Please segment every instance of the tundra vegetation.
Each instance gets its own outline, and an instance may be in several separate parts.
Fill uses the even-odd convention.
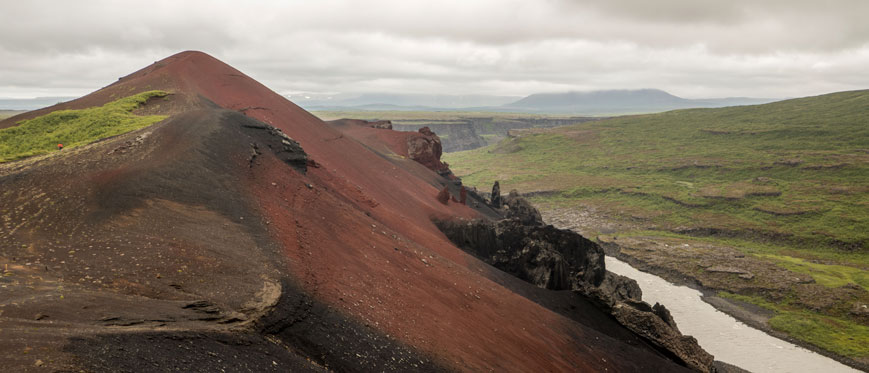
[[[142,116],[133,114],[133,110],[152,98],[167,97],[167,92],[154,90],[119,99],[99,107],[76,110],[60,110],[35,118],[19,122],[17,126],[0,130],[0,163],[47,153],[57,149],[57,144],[62,143],[65,149],[72,148],[148,126],[166,118],[166,116],[156,115]]]
[[[839,289],[849,289],[849,297],[834,299],[817,306],[807,305],[797,285],[788,293],[767,293],[744,286],[744,282],[759,281],[732,276],[732,281],[743,281],[744,295],[724,291],[720,295],[762,306],[775,312],[768,324],[772,328],[841,355],[866,361],[869,356],[869,314],[862,310],[869,301],[869,140],[869,91],[851,91],[753,106],[679,110],[655,114],[627,116],[546,130],[532,130],[482,149],[446,154],[445,159],[465,184],[485,190],[497,179],[505,192],[513,189],[532,194],[532,200],[543,209],[592,209],[623,226],[617,233],[590,230],[590,235],[614,234],[623,237],[662,237],[706,242],[735,248],[754,260],[771,262],[795,273],[807,275],[832,293]]]

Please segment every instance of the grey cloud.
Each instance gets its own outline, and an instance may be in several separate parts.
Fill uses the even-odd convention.
[[[428,93],[467,93],[519,95],[557,90],[654,87],[693,97],[735,95],[794,96],[868,86],[869,78],[860,70],[869,63],[869,26],[860,18],[869,13],[869,3],[861,0],[834,0],[825,4],[804,0],[658,1],[481,0],[472,2],[453,0],[437,2],[374,0],[364,2],[344,0],[254,2],[247,4],[225,1],[153,1],[145,3],[89,2],[18,2],[5,5],[0,17],[0,96],[21,96],[48,91],[83,94],[174,52],[190,49],[203,50],[251,75],[279,92],[349,92],[386,91]]]

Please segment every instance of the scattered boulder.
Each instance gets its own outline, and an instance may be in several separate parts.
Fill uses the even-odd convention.
[[[422,127],[417,134],[412,134],[408,136],[408,157],[432,170],[444,175],[451,174],[448,164],[441,162],[442,150],[441,141],[438,136],[427,127]]]
[[[449,192],[447,187],[444,187],[438,194],[436,198],[441,203],[445,205],[447,205],[449,201],[451,196]]]
[[[858,302],[853,305],[850,314],[856,317],[856,318],[865,322],[869,319],[869,305]]]

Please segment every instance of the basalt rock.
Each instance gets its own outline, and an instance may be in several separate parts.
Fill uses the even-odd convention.
[[[499,269],[512,274],[539,287],[554,290],[566,290],[576,288],[578,282],[588,283],[597,285],[603,281],[605,275],[602,250],[594,243],[573,232],[558,229],[551,226],[535,226],[523,224],[520,220],[514,218],[494,222],[483,220],[472,220],[436,221],[439,228],[457,245]]]
[[[652,309],[653,313],[657,315],[670,326],[678,331],[678,328],[675,321],[669,311],[665,306],[661,304],[656,302]]]
[[[500,208],[502,203],[500,191],[500,186],[498,181],[495,181],[495,182],[492,189],[491,198],[491,206],[495,208]]]
[[[620,302],[633,301],[638,301],[642,299],[642,292],[638,284],[633,279],[606,271],[602,282],[597,286],[590,284],[580,284],[574,289],[593,298],[606,305],[611,307]]]
[[[254,139],[259,140],[260,143],[255,142],[251,143],[251,149],[248,161],[252,165],[257,156],[261,155],[261,151],[267,148],[273,152],[277,158],[303,173],[307,172],[308,160],[307,155],[299,143],[285,134],[280,129],[259,121],[253,119],[245,118],[245,122],[241,125],[243,129],[249,131]]]
[[[689,367],[702,372],[709,372],[713,370],[714,357],[701,348],[693,336],[684,336],[675,328],[671,326],[656,313],[641,309],[632,304],[624,303],[617,303],[612,309],[612,314],[619,322],[658,347],[673,354]]]
[[[508,218],[497,221],[481,220],[466,220],[434,221],[437,225],[454,244],[499,269],[541,288],[553,290],[571,290],[591,300],[602,309],[607,311],[624,326],[653,345],[666,355],[690,368],[704,372],[713,371],[713,356],[704,351],[693,337],[682,335],[668,310],[661,304],[650,305],[642,300],[642,292],[635,280],[606,271],[604,261],[604,251],[600,246],[574,232],[543,224],[536,209],[514,191],[504,200]]]
[[[508,196],[503,199],[504,205],[507,210],[506,213],[508,218],[516,218],[526,225],[543,225],[544,223],[541,215],[538,210],[534,207],[514,189],[510,192]]]

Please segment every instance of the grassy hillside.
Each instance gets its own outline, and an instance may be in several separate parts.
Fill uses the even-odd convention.
[[[65,149],[87,144],[100,139],[124,133],[150,125],[164,119],[166,116],[135,116],[132,111],[152,97],[164,97],[169,93],[161,91],[149,91],[117,100],[99,107],[77,110],[60,110],[37,118],[21,121],[18,126],[0,130],[0,162],[5,162],[58,150],[57,143],[64,144]]]
[[[774,306],[777,313],[769,325],[793,336],[847,357],[869,359],[869,320],[856,310],[869,302],[869,162],[869,91],[852,91],[754,106],[685,110],[617,118],[542,131],[533,131],[486,148],[444,155],[453,170],[467,184],[486,190],[498,179],[503,191],[540,192],[531,199],[543,208],[589,210],[621,223],[619,236],[678,238],[730,246],[758,261],[771,262],[792,272],[811,275],[813,285],[794,285],[786,294],[743,294],[741,299]],[[732,276],[735,289],[750,287],[752,282]],[[691,262],[683,267],[701,276],[711,276]],[[810,293],[818,286],[828,289],[827,293]],[[828,299],[818,305],[811,305],[813,299]]]
[[[500,179],[503,189],[555,192],[548,200],[568,203],[572,200],[589,200],[622,215],[654,221],[663,229],[685,231],[691,228],[711,228],[752,233],[812,250],[864,256],[869,238],[869,91],[856,91],[747,107],[681,110],[658,114],[624,117],[572,126],[509,139],[491,148],[446,155],[446,159],[467,184],[485,187]]]

